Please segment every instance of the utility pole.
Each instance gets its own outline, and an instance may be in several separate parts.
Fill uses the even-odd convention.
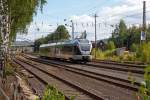
[[[96,56],[97,44],[97,17],[99,17],[95,14],[94,16],[95,20],[95,58],[96,60]]]
[[[143,1],[143,30],[145,33],[146,27],[146,1]]]
[[[143,21],[142,28],[141,37],[141,41],[140,43],[141,45],[142,41],[146,40],[146,1],[143,1]]]
[[[72,26],[71,25],[72,29],[72,41],[74,38],[74,24],[73,20],[71,20]]]

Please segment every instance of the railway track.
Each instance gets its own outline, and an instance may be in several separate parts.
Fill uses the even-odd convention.
[[[135,74],[139,74],[143,75],[144,73],[144,67],[128,66],[128,65],[117,64],[116,62],[116,64],[106,63],[105,62],[103,63],[97,62],[99,63],[95,62],[91,62],[86,64],[88,66],[98,67],[108,69],[121,71],[135,73]]]
[[[93,72],[89,71],[91,70],[86,70],[83,68],[78,68],[77,65],[75,69],[75,67],[68,66],[67,64],[67,66],[63,64],[63,65],[59,63],[54,62],[54,61],[52,62],[48,60],[40,59],[31,58],[26,56],[25,56],[26,58],[34,61],[40,63],[38,64],[42,63],[52,66],[57,67],[62,69],[62,68],[66,70],[70,71],[74,73],[83,75],[97,80],[106,82],[110,84],[112,84],[116,86],[118,86],[122,88],[128,89],[134,91],[138,91],[138,88],[140,84],[141,83],[135,82],[135,85],[131,85],[131,82],[128,80],[119,78],[119,77],[108,75],[110,76],[105,75],[105,73],[101,74],[100,74]]]
[[[43,81],[38,77],[35,75],[34,75],[23,67],[19,65],[19,64],[14,61],[12,65],[14,67],[17,65],[18,66],[16,71],[18,75],[22,77],[23,79],[25,77],[28,84],[34,93],[40,97],[42,97],[45,89],[47,85],[47,83]]]
[[[89,62],[86,64],[83,65],[95,67],[96,68],[107,69],[123,72],[130,72],[134,74],[137,74],[139,76],[143,76],[144,72],[144,68],[148,65],[138,64],[140,65],[134,64],[120,63],[118,62],[110,61],[96,60],[91,61],[93,62]],[[66,61],[60,61],[63,62],[70,63],[72,62]],[[53,59],[49,59],[54,61],[56,60]]]
[[[55,66],[56,67],[63,68],[67,70],[71,71],[75,73],[82,74],[89,77],[94,78],[98,80],[104,81],[115,85],[118,86],[125,88],[132,89],[130,90],[138,91],[138,87],[140,86],[141,81],[143,81],[142,78],[136,77],[134,75],[135,80],[136,80],[134,84],[136,85],[132,86],[134,85],[131,85],[131,80],[129,80],[129,76],[127,75],[122,74],[114,73],[103,71],[97,71],[97,69],[90,69],[93,67],[84,66],[83,68],[83,64],[81,68],[81,66],[74,65],[76,66],[72,65],[68,64],[69,63],[59,62],[53,61],[37,58],[39,59],[31,58],[26,56],[26,58],[37,62],[43,63],[49,65]]]
[[[55,85],[54,84],[58,86],[60,90],[62,90],[65,95],[66,99],[69,100],[71,96],[75,96],[78,95],[76,99],[77,100],[103,100],[105,99],[100,96],[92,92],[91,92],[87,89],[85,89],[81,87],[80,87],[79,83],[78,85],[70,81],[64,79],[59,76],[53,74],[48,72],[48,71],[42,69],[42,67],[40,68],[41,67],[36,67],[35,65],[27,63],[24,61],[20,59],[19,60],[17,59],[13,60],[18,64],[25,68],[27,70],[35,76],[44,83],[47,84],[51,84],[52,82],[56,82],[51,85]]]
[[[92,60],[92,62],[100,63],[109,64],[117,65],[126,66],[134,67],[139,68],[146,68],[144,67],[148,65],[147,64],[141,63],[133,63],[129,62],[131,63],[125,62],[121,63],[121,62],[114,61],[100,60]]]

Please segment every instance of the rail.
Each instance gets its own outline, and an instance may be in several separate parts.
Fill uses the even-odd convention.
[[[118,86],[130,89],[134,91],[138,91],[138,87],[136,87],[140,85],[140,83],[136,82],[135,83],[136,86],[132,86],[130,81],[129,80],[121,79],[116,77],[110,76],[103,74],[93,72],[77,68],[72,67],[65,65],[59,64],[54,62],[46,61],[48,60],[44,60],[40,59],[42,60],[37,59],[27,58],[36,62],[38,62],[49,65],[65,69],[66,70],[76,73],[81,74],[85,76],[87,76],[95,79],[104,81]],[[30,63],[28,62],[26,61],[26,63]],[[107,79],[108,77],[109,79],[109,80]],[[98,77],[101,76],[103,77]],[[121,85],[120,83],[121,81]],[[94,75],[91,75],[92,74]]]

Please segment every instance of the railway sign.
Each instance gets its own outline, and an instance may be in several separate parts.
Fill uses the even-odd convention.
[[[143,31],[141,31],[141,40],[146,40],[146,33]]]

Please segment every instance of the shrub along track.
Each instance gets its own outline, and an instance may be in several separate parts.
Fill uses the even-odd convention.
[[[110,75],[108,76],[103,73],[104,74],[100,74],[93,72],[90,71],[92,70],[83,69],[86,67],[82,68],[79,68],[79,66],[71,66],[65,65],[61,63],[57,63],[53,61],[53,62],[48,60],[33,58],[34,57],[24,56],[28,59],[31,59],[25,62],[30,63],[32,63],[29,61],[34,60],[31,62],[35,61],[37,61],[33,63],[37,63],[37,66],[42,65],[40,66],[44,66],[41,68],[51,69],[51,68],[53,65],[53,69],[59,69],[64,70],[61,72],[65,72],[62,75],[62,76],[67,73],[68,73],[69,76],[68,77],[72,80],[83,81],[83,82],[79,83],[84,86],[84,84],[86,84],[90,87],[93,87],[90,89],[93,89],[102,93],[103,94],[102,97],[109,99],[107,98],[115,99],[113,98],[120,100],[132,100],[135,95],[134,95],[136,90],[137,92],[138,88],[138,84],[137,82],[135,86],[133,85],[131,85],[129,80],[119,78],[119,77],[112,76]],[[78,78],[79,79],[75,79],[73,76],[76,76],[77,74]],[[51,67],[47,67],[50,66],[52,66]],[[43,63],[45,64],[40,64]],[[59,72],[58,74],[60,74]],[[73,78],[71,78],[72,76]],[[49,66],[46,66],[47,65]],[[91,82],[88,82],[89,81]]]

